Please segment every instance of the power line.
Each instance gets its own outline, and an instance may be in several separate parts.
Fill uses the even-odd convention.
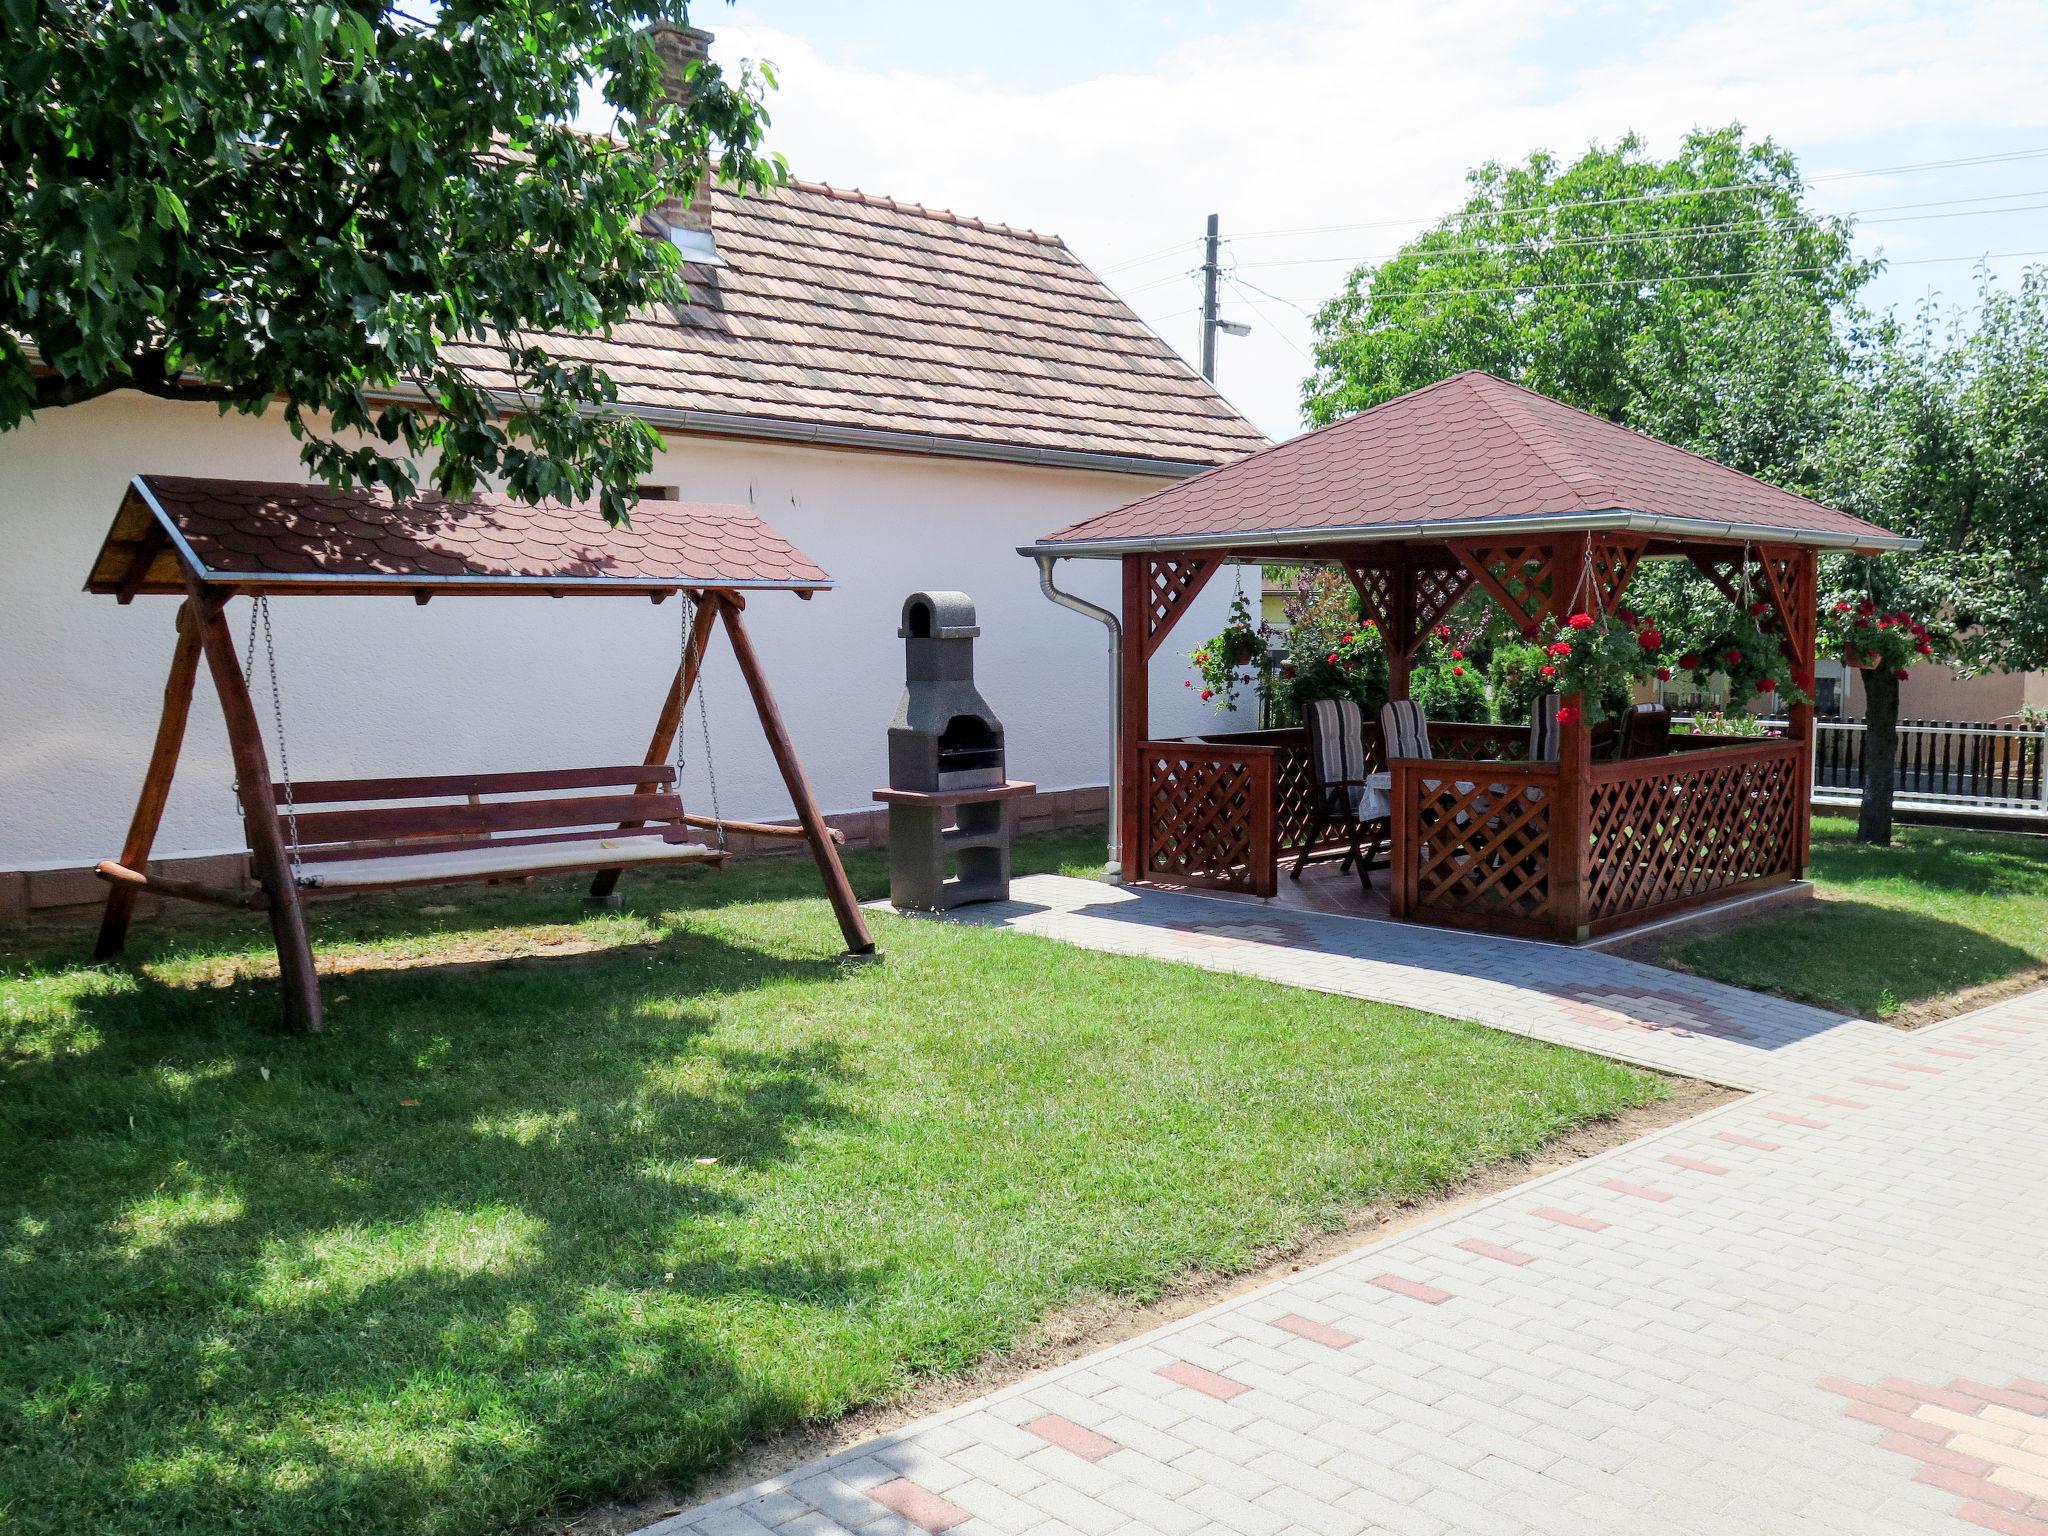
[[[1251,295],[1252,285],[1242,284],[1234,277],[1225,274],[1224,279],[1267,323],[1272,332],[1306,362],[1313,364],[1314,360],[1307,351],[1300,347]],[[1261,289],[1252,289],[1264,296],[1299,310],[1299,306]]]
[[[1520,241],[1498,246],[1472,245],[1416,250],[1416,257],[1437,258],[1570,248],[1595,248],[1702,237],[1744,231],[1791,227],[1799,222],[1798,214],[1775,219],[1742,220],[1687,227]],[[1871,227],[1885,227],[1912,222],[2046,210],[2048,203],[2034,203],[1995,208],[1961,209],[1870,220]],[[1351,255],[1264,259],[1237,263],[1241,267],[1261,268],[1337,264],[1357,265],[1388,259]],[[1864,213],[1883,210],[1851,210],[1834,217],[1857,217]],[[2042,196],[2040,191],[2003,196]]]

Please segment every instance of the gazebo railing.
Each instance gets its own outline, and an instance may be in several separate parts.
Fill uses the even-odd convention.
[[[1137,826],[1140,847],[1130,857],[1145,879],[1271,896],[1277,891],[1276,776],[1282,754],[1278,748],[1229,739],[1220,744],[1206,741],[1155,741],[1138,743],[1131,783],[1138,787]]]
[[[1472,777],[1456,777],[1456,759],[1398,759],[1390,764],[1392,841],[1391,902],[1395,914],[1430,923],[1550,936],[1558,925],[1557,835],[1560,773],[1556,765],[1493,761],[1471,761]],[[1438,748],[1438,732],[1431,726],[1432,751]]]
[[[1730,894],[1740,886],[1795,877],[1799,870],[1799,830],[1803,785],[1800,744],[1782,740],[1750,740],[1655,757],[1590,764],[1587,779],[1582,925],[1594,934]]]

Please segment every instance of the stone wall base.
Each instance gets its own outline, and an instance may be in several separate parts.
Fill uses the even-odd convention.
[[[108,887],[87,868],[0,872],[0,929],[43,922],[68,923],[94,918],[103,904]],[[1104,824],[1107,790],[1099,787],[1033,793],[1012,802],[1019,836]],[[245,853],[152,860],[150,873],[240,889],[251,886],[248,857]],[[844,834],[847,849],[883,848],[888,843],[887,809],[879,808],[828,816],[826,820]],[[736,856],[806,855],[808,847],[800,841],[733,835],[728,844]],[[190,903],[143,895],[135,906],[138,920],[154,916],[166,906],[196,910]],[[336,895],[321,900],[347,899]]]

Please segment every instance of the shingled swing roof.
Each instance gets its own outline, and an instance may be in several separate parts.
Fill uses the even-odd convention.
[[[1745,539],[1865,551],[1918,548],[1918,542],[1482,372],[1470,370],[1052,533],[1026,552],[1106,556],[1146,549],[1195,549],[1427,539],[1545,530],[1622,529],[1681,538]]]
[[[621,405],[662,426],[712,433],[1181,476],[1224,463],[1265,445],[1267,440],[1056,238],[830,186],[795,183],[741,195],[720,185],[703,188],[691,212],[707,219],[723,267],[685,265],[693,302],[677,311],[642,316],[600,335],[537,337],[559,361],[599,363],[618,385]],[[501,349],[468,343],[447,350],[481,386],[508,393],[514,383]]]
[[[455,593],[660,593],[683,588],[818,591],[833,585],[827,573],[745,506],[643,500],[626,528],[609,527],[595,506],[533,506],[493,496],[455,502],[428,495],[397,504],[383,491],[146,474],[132,480],[86,582],[87,591],[123,597],[152,593],[184,593],[187,571],[205,583],[253,592],[394,592],[419,596]]]

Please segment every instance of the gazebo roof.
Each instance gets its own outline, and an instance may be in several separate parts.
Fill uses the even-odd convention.
[[[1787,543],[1867,552],[1918,548],[1911,539],[1482,372],[1470,370],[1056,531],[1024,553],[1106,557],[1149,550],[1225,550],[1612,529],[1690,540]]]
[[[609,527],[595,506],[533,506],[495,496],[456,502],[425,495],[397,505],[385,492],[290,484],[145,474],[133,478],[87,579],[86,590],[128,598],[141,593],[184,593],[187,572],[207,584],[254,592],[394,592],[419,597],[457,593],[658,594],[683,588],[792,590],[804,595],[833,585],[827,573],[745,506],[644,500],[634,511],[630,528]]]

